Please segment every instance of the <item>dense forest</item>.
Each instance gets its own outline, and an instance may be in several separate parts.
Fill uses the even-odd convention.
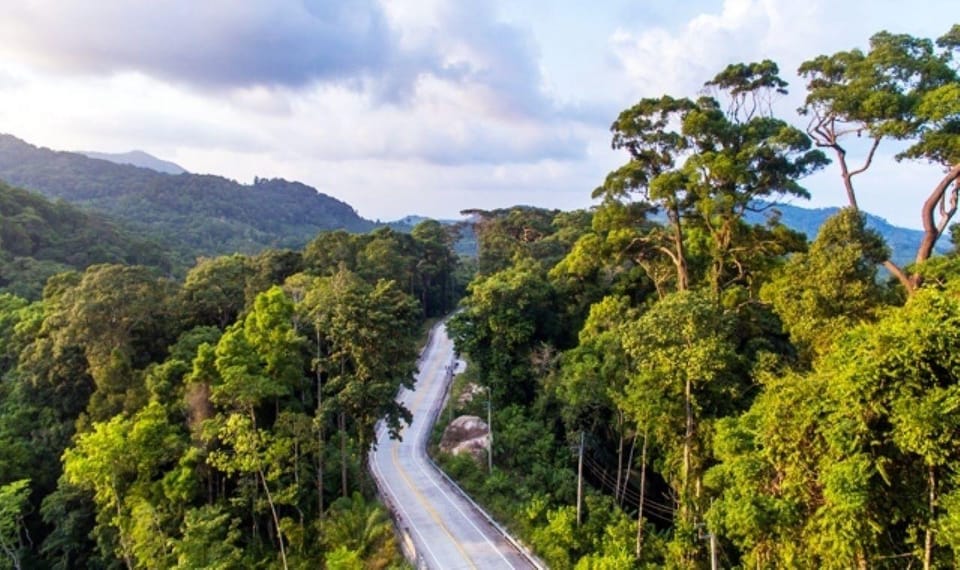
[[[0,137],[0,178],[104,211],[163,240],[164,252],[100,217],[0,184],[0,287],[0,565],[16,568],[403,568],[388,514],[376,500],[365,463],[380,418],[394,434],[412,417],[394,398],[399,387],[410,386],[426,325],[454,311],[447,325],[469,367],[458,380],[448,414],[492,415],[492,469],[464,455],[437,460],[553,568],[847,568],[956,567],[960,562],[960,368],[960,258],[951,224],[960,194],[960,25],[935,40],[879,32],[861,49],[819,56],[803,63],[805,129],[774,113],[773,101],[788,89],[773,61],[731,65],[707,82],[699,97],[642,98],[612,124],[612,145],[626,160],[593,191],[594,209],[568,212],[527,207],[469,211],[479,257],[469,264],[454,253],[455,229],[424,220],[408,233],[378,227],[305,185],[262,179],[249,187],[214,176],[170,175],[32,147],[10,137]],[[922,229],[913,255],[897,258],[858,206],[859,175],[874,166],[887,146],[898,149],[897,159],[941,165],[941,178],[915,181],[928,195],[916,205]],[[819,170],[834,170],[849,203],[822,224],[813,240],[784,224],[776,203],[808,195],[802,179]],[[460,390],[485,395],[471,400],[457,397]]]
[[[387,514],[374,498],[364,462],[380,417],[394,431],[411,417],[394,399],[399,387],[411,384],[425,323],[451,310],[463,288],[449,230],[429,220],[407,234],[385,228],[359,236],[340,231],[319,234],[302,251],[268,250],[253,256],[239,254],[201,259],[179,283],[138,265],[100,264],[50,277],[40,299],[32,302],[10,293],[0,294],[0,558],[3,567],[58,568],[316,568],[322,560],[330,568],[387,568],[403,564]]]
[[[137,231],[160,239],[178,267],[189,268],[198,254],[213,255],[237,253],[253,254],[265,248],[303,248],[319,231],[341,229],[354,232],[372,231],[376,224],[359,216],[352,207],[303,184],[279,179],[258,179],[249,186],[218,176],[185,173],[176,175],[89,158],[80,154],[38,148],[9,135],[0,135],[0,180],[101,213]]]
[[[97,263],[120,263],[149,266],[162,274],[170,273],[172,265],[159,244],[133,235],[99,215],[86,213],[62,201],[53,203],[36,194],[0,182],[0,292],[10,292],[30,300],[39,299],[45,280],[58,273],[69,270],[80,270]]]
[[[799,68],[806,85],[803,130],[773,113],[772,101],[787,91],[774,62],[731,65],[707,83],[698,99],[669,96],[644,99],[622,112],[612,126],[612,145],[627,158],[592,194],[602,203],[589,212],[559,212],[525,208],[478,213],[479,272],[450,328],[469,365],[459,389],[490,395],[490,402],[453,397],[453,411],[484,416],[492,406],[493,469],[477,468],[468,457],[439,457],[447,469],[534,548],[551,568],[711,568],[948,568],[960,564],[960,331],[960,255],[933,256],[936,243],[946,243],[960,192],[960,86],[956,54],[960,44],[960,25],[936,41],[883,32],[871,37],[870,48],[815,57]],[[917,205],[924,236],[908,264],[891,261],[889,249],[858,208],[858,174],[873,166],[885,144],[901,150],[896,160],[920,160],[943,166],[941,178],[914,181],[928,193]],[[802,178],[821,169],[834,169],[850,203],[824,223],[812,243],[784,226],[771,208],[765,223],[750,222],[756,204],[807,196]],[[588,487],[578,501],[578,473]]]

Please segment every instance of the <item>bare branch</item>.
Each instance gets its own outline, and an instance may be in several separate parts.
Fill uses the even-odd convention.
[[[910,295],[916,289],[916,285],[913,280],[910,279],[902,269],[890,260],[883,261],[883,266],[893,275],[894,275]]]
[[[934,222],[934,213],[941,204],[950,186],[960,184],[960,164],[955,164],[934,188],[922,208],[922,218],[924,235],[917,252],[916,263],[921,263],[930,257],[937,240],[956,211],[956,195],[959,190],[955,187],[951,192],[949,209],[941,206],[942,215],[938,221]]]
[[[956,212],[958,204],[958,193],[960,193],[960,179],[955,183],[951,191],[946,193],[940,204],[940,218],[937,225],[938,235],[938,239],[942,235],[950,221]],[[946,200],[949,195],[949,207],[945,206]]]
[[[852,171],[848,176],[852,177],[861,173],[862,173],[868,169],[871,165],[877,149],[879,145],[881,140],[881,136],[875,136],[873,139],[873,143],[864,163],[862,167],[856,170]]]

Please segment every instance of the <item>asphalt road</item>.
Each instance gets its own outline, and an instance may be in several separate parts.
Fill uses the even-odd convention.
[[[431,343],[424,352],[414,390],[402,390],[398,398],[413,413],[413,422],[402,431],[402,441],[391,440],[385,430],[378,429],[378,446],[370,455],[371,469],[383,496],[396,514],[401,530],[414,543],[419,565],[439,570],[469,569],[536,568],[443,478],[427,457],[425,447],[430,435],[432,420],[442,403],[449,366],[453,364],[453,344],[441,323],[434,331]]]

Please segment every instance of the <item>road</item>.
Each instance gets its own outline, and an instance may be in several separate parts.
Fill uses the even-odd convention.
[[[401,529],[414,542],[419,565],[439,570],[467,569],[536,568],[509,541],[448,483],[426,455],[426,447],[435,415],[442,404],[449,367],[453,362],[453,345],[441,323],[434,330],[431,342],[423,354],[414,390],[402,390],[397,398],[412,412],[413,422],[402,431],[402,441],[391,440],[383,428],[378,428],[378,445],[370,456],[370,466],[381,492],[396,515]]]

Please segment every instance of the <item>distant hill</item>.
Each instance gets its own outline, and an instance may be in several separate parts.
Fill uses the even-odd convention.
[[[922,231],[894,226],[883,218],[867,213],[867,226],[881,233],[891,250],[893,261],[902,267],[912,262],[923,235]],[[791,229],[802,232],[812,241],[826,219],[834,215],[840,210],[836,207],[810,209],[788,204],[777,204],[772,207],[780,212],[782,223]],[[751,223],[763,223],[771,212],[768,210],[764,212],[753,212],[747,215],[747,221]],[[951,247],[948,239],[943,238],[938,241],[936,252],[945,254]]]
[[[95,159],[76,153],[39,148],[10,135],[0,135],[0,179],[54,198],[59,198],[91,210],[101,212],[147,235],[155,236],[171,249],[180,264],[191,264],[195,256],[235,253],[253,253],[268,248],[301,248],[321,230],[342,229],[353,232],[365,232],[375,227],[374,223],[359,216],[352,207],[303,184],[279,179],[258,179],[250,186],[219,176],[184,173],[176,175],[163,174],[152,170]]]
[[[156,171],[161,173],[174,175],[186,173],[185,169],[174,163],[160,159],[143,151],[135,150],[124,153],[111,153],[80,151],[78,153],[93,159],[105,160],[117,164],[122,164],[131,165]]]
[[[459,256],[470,258],[476,258],[478,254],[476,238],[474,231],[473,224],[468,220],[437,219],[436,221],[445,226],[455,226],[459,234],[459,238],[453,245],[454,252]],[[409,215],[400,219],[386,223],[387,226],[397,231],[408,233],[417,225],[422,222],[433,219],[428,217],[417,215]]]
[[[47,278],[55,273],[72,269],[81,270],[96,263],[121,263],[153,266],[163,273],[171,271],[171,265],[158,244],[131,235],[101,216],[83,212],[76,207],[61,201],[54,203],[39,195],[0,182],[0,291],[8,291],[27,298],[38,298]]]

